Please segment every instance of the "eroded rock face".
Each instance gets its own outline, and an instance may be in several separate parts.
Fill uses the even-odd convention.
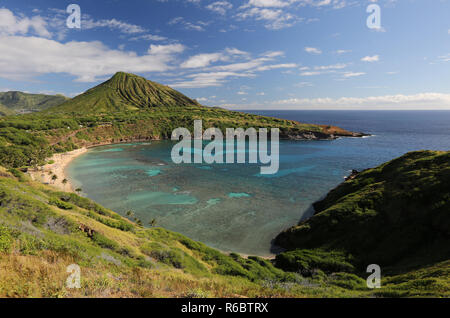
[[[359,174],[359,171],[354,169],[353,169],[350,175],[346,177],[345,176],[345,181],[352,180]]]
[[[367,134],[358,132],[347,132],[347,131],[332,133],[328,133],[311,131],[307,132],[284,133],[280,132],[280,138],[288,140],[334,140],[340,137],[355,137],[359,138],[371,135]]]

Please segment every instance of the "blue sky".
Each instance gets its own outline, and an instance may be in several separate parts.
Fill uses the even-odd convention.
[[[15,0],[1,0],[0,5],[0,91],[13,90],[46,93],[62,93],[68,96],[74,96],[107,79],[117,71],[131,72],[171,86],[206,105],[238,109],[450,109],[450,0],[247,0],[243,1],[221,0],[112,0],[80,1],[42,0],[27,1]],[[82,14],[81,29],[69,29],[66,24],[68,14],[65,9],[72,3],[79,4]],[[381,29],[369,29],[366,22],[369,15],[365,9],[371,4],[377,4],[381,9]]]

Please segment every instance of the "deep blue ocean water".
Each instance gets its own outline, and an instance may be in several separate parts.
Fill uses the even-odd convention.
[[[85,195],[123,215],[130,209],[146,224],[155,217],[160,226],[179,232],[221,250],[264,256],[272,255],[271,241],[282,230],[296,223],[311,214],[311,204],[324,196],[331,189],[338,185],[352,169],[360,170],[378,165],[410,151],[423,149],[440,150],[450,150],[450,111],[251,111],[256,114],[296,120],[307,123],[334,125],[353,131],[366,132],[374,136],[366,138],[343,138],[332,141],[281,141],[280,146],[280,171],[275,175],[260,175],[259,165],[239,164],[189,164],[175,165],[171,160],[170,153],[174,143],[169,141],[113,145],[93,148],[86,154],[75,159],[66,170],[75,185],[80,186]]]

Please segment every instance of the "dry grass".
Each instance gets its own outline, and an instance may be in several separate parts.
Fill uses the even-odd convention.
[[[0,297],[30,297],[34,298],[45,297],[97,297],[101,298],[108,297],[202,297],[275,297],[292,296],[287,293],[264,288],[256,284],[251,284],[243,279],[231,277],[227,278],[216,276],[209,278],[202,278],[194,277],[179,270],[169,269],[151,269],[118,267],[110,264],[97,264],[93,267],[81,267],[81,289],[66,289],[66,280],[69,275],[66,271],[67,266],[75,262],[72,257],[50,251],[44,251],[39,256],[27,255],[21,255],[14,253],[0,255]]]

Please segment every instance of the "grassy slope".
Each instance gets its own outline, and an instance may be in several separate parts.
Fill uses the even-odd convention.
[[[120,72],[118,72],[109,80],[95,87],[57,107],[50,109],[50,113],[71,112],[86,114],[93,113],[105,113],[125,111],[131,111],[141,109],[148,109],[156,107],[171,107],[202,106],[197,102],[189,98],[167,86],[147,80],[136,75]]]
[[[8,171],[0,166],[0,297],[204,297],[362,297],[385,296],[449,296],[450,261],[436,262],[394,274],[383,272],[382,289],[369,290],[365,284],[365,274],[358,270],[345,252],[313,249],[296,250],[282,254],[275,263],[256,257],[245,259],[235,254],[226,255],[177,233],[160,228],[144,228],[89,200],[70,193],[59,192],[50,187],[31,181],[27,176],[15,169]],[[64,282],[67,278],[66,267],[74,262],[82,268],[82,288],[78,290],[67,289]]]
[[[418,288],[444,290],[449,291],[450,251],[450,152],[417,151],[407,154],[373,169],[369,169],[361,173],[354,179],[345,182],[329,193],[325,199],[315,204],[316,214],[311,218],[281,233],[276,239],[277,244],[290,250],[277,256],[277,265],[287,270],[296,271],[307,271],[316,268],[325,272],[342,271],[353,273],[362,273],[368,264],[379,264],[385,274],[409,276],[406,272],[419,269],[427,278],[416,282]],[[441,270],[436,270],[437,265]]]
[[[236,255],[227,256],[181,235],[158,228],[144,229],[89,201],[72,194],[57,193],[50,188],[30,181],[15,169],[14,176],[0,168],[0,296],[275,296],[375,296],[449,295],[449,274],[448,249],[442,249],[438,234],[448,240],[448,214],[440,213],[448,208],[448,154],[425,153],[413,158],[406,157],[366,172],[332,192],[317,208],[322,211],[309,221],[280,235],[277,242],[293,250],[280,255],[274,264],[283,269],[300,273],[285,272],[258,258],[244,259]],[[39,165],[53,152],[63,152],[82,146],[124,141],[167,138],[175,127],[192,128],[194,119],[203,119],[204,127],[279,127],[283,137],[314,135],[326,138],[331,134],[352,135],[338,128],[312,125],[200,106],[169,89],[152,92],[156,84],[128,74],[119,73],[110,81],[51,111],[0,119],[0,164],[9,168]],[[380,291],[366,289],[361,267],[364,262],[381,256],[383,264],[391,267]],[[64,289],[65,266],[75,262],[83,268],[83,289],[75,291]],[[414,253],[404,252],[414,245],[423,247]],[[389,211],[380,202],[393,204],[400,199],[401,205],[389,205]],[[423,214],[430,206],[433,213],[431,218]],[[182,107],[174,106],[171,101],[187,103]],[[407,265],[394,257],[406,256]],[[386,251],[378,247],[375,237],[379,239]],[[390,241],[380,236],[378,232],[389,235]],[[372,248],[366,256],[363,250],[366,246]],[[415,209],[411,202],[422,204]],[[387,223],[391,231],[383,230]],[[85,232],[93,229],[94,235]]]
[[[60,105],[66,101],[67,101],[67,98],[61,95],[30,94],[21,92],[13,91],[8,92],[0,93],[0,104],[1,104],[12,111],[9,115],[22,110],[43,110],[55,106]]]
[[[14,115],[15,113],[15,112],[7,107],[0,103],[0,116],[7,116]]]
[[[207,296],[228,297],[255,296],[282,297],[325,295],[331,292],[344,295],[352,295],[353,291],[349,291],[333,285],[322,286],[300,276],[277,269],[269,261],[256,257],[244,259],[235,254],[227,255],[173,232],[160,228],[143,228],[87,199],[73,194],[58,192],[51,188],[29,180],[27,176],[16,170],[9,172],[0,167],[0,297],[77,297],[81,296],[100,297],[203,297]],[[65,289],[66,267],[74,262],[82,268],[82,288],[78,290]]]

